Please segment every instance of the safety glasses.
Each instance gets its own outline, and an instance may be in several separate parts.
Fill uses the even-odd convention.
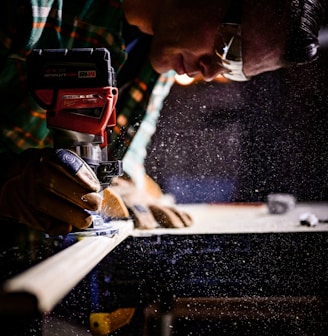
[[[249,80],[243,72],[243,64],[241,42],[241,24],[226,23],[220,25],[215,43],[214,52],[220,65],[228,71],[224,73],[223,72],[222,76],[233,81],[245,81]]]

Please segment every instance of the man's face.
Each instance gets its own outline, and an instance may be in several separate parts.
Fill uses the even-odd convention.
[[[142,26],[147,27],[145,31],[153,35],[150,57],[151,62],[156,71],[163,73],[172,69],[179,74],[187,74],[192,77],[201,76],[208,82],[218,75],[228,71],[218,56],[222,51],[226,42],[224,38],[221,26],[231,1],[223,0],[205,0],[201,2],[193,0],[151,0],[151,2],[146,2],[140,14]],[[241,24],[241,42],[243,73],[249,77],[260,73],[277,69],[284,66],[283,59],[286,31],[286,5],[285,0],[243,0]],[[156,14],[143,17],[147,10],[147,4],[156,7]]]
[[[191,78],[200,75],[206,80],[211,80],[219,74],[226,71],[221,65],[215,52],[215,43],[218,39],[218,30],[220,22],[225,11],[225,5],[219,6],[218,1],[205,1],[200,5],[200,1],[176,1],[166,1],[162,8],[154,26],[152,45],[150,55],[151,62],[156,71],[163,73],[173,68],[179,74],[188,74]],[[223,41],[221,44],[219,48],[223,48]]]

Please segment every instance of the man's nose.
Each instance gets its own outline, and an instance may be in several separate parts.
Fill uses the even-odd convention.
[[[204,57],[200,59],[199,64],[200,70],[202,74],[203,79],[206,81],[211,81],[221,74],[228,73],[229,71],[228,69],[223,66],[217,60],[217,58],[214,54],[211,58],[211,56]]]

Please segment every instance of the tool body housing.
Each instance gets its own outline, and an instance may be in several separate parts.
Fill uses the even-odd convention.
[[[115,107],[118,96],[118,90],[116,86],[115,72],[111,65],[110,52],[104,48],[77,48],[75,49],[34,49],[27,58],[28,80],[32,95],[39,105],[47,110],[47,125],[53,134],[55,148],[70,148],[79,155],[93,168],[101,183],[105,186],[109,184],[112,177],[123,174],[122,161],[108,161],[108,143],[111,131],[116,122],[116,111]]]

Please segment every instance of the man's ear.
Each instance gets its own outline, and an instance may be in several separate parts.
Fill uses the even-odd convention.
[[[147,34],[151,35],[155,34],[153,29],[155,22],[156,18],[160,10],[162,0],[123,0],[123,9],[125,17],[129,24],[136,26],[140,29],[140,31]]]

